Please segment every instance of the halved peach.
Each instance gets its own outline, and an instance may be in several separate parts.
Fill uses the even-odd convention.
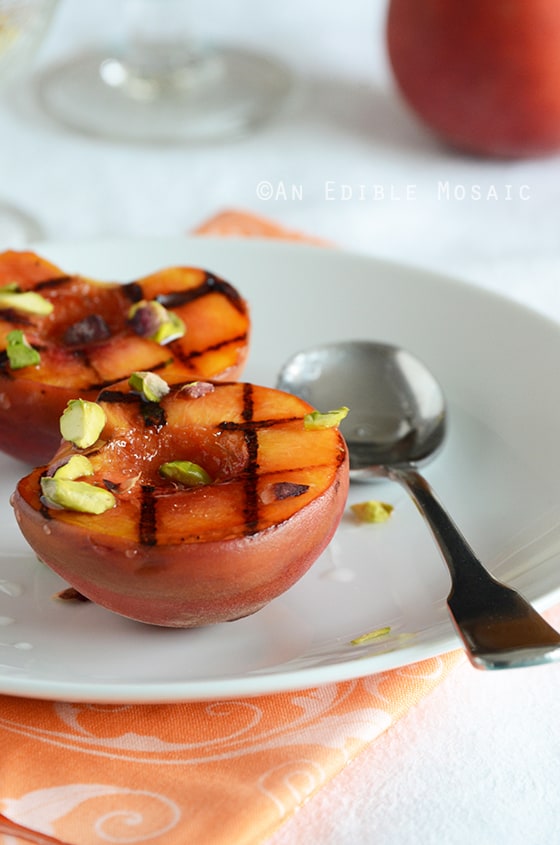
[[[0,450],[34,465],[46,462],[60,444],[59,418],[69,399],[79,396],[94,400],[101,388],[140,370],[157,370],[167,378],[232,379],[239,377],[247,356],[250,324],[247,305],[236,289],[229,283],[201,269],[185,267],[173,267],[125,284],[97,282],[77,275],[69,275],[32,252],[7,251],[0,255]],[[13,364],[8,355],[9,340],[16,332],[38,355],[38,361],[23,366]],[[152,309],[182,323],[183,329],[177,331],[174,339],[154,339]],[[35,310],[23,301],[20,294],[36,293],[39,309]]]
[[[337,427],[307,428],[304,422],[312,408],[301,399],[275,389],[244,383],[175,383],[159,401],[150,401],[124,381],[102,391],[97,399],[107,418],[96,442],[84,450],[64,442],[49,464],[36,469],[20,481],[12,501],[21,531],[37,555],[82,595],[126,617],[162,626],[195,627],[251,615],[293,585],[304,574],[328,544],[343,514],[348,490],[348,457],[345,442]],[[45,490],[75,455],[88,457],[91,474],[76,480],[98,491],[104,508],[108,492],[114,499],[101,513],[80,512],[50,500]],[[194,477],[184,466],[197,468]]]

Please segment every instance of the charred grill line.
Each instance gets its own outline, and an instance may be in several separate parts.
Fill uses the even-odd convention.
[[[160,428],[166,425],[167,420],[164,408],[158,402],[146,401],[137,393],[114,390],[109,389],[101,392],[98,397],[97,402],[137,404],[139,408],[139,411],[147,428],[152,426]]]
[[[103,390],[98,397],[97,402],[117,403],[119,402],[128,403],[136,403],[140,401],[140,397],[136,394],[115,390]]]
[[[251,383],[243,383],[243,394],[242,417],[245,423],[253,421],[254,410],[253,395],[253,388]]]
[[[33,321],[21,313],[12,308],[0,309],[0,320],[14,325],[29,326],[34,326]]]
[[[256,431],[260,429],[271,428],[277,425],[282,426],[292,422],[301,421],[301,417],[295,416],[290,417],[256,420],[245,420],[241,423],[233,421],[222,421],[216,426],[219,430],[230,431],[240,430],[245,431],[250,428]]]
[[[147,427],[153,427],[160,428],[166,425],[167,421],[165,411],[161,405],[157,402],[146,402],[142,401],[140,407],[140,412]]]
[[[124,294],[130,301],[134,303],[142,300],[144,297],[143,291],[141,285],[137,282],[133,281],[122,286],[122,290]]]
[[[122,399],[122,397],[131,395],[132,394],[119,393],[117,398],[108,398],[106,394],[117,394],[117,391],[106,391],[105,389],[113,385],[119,378],[112,378],[110,379],[91,383],[83,388],[85,390],[93,390],[104,391],[103,397],[103,401],[134,401],[130,399]],[[168,359],[168,360],[161,362],[154,366],[150,367],[150,372],[156,372],[163,369],[169,365],[172,359]],[[83,350],[74,350],[79,353]],[[98,401],[101,401],[101,397],[98,397]]]
[[[258,474],[258,435],[256,431],[248,429],[245,433],[245,440],[248,451],[248,460],[247,473],[245,487],[245,497],[244,516],[247,535],[257,533],[258,529],[259,515],[257,488]]]
[[[176,308],[212,293],[218,293],[226,297],[237,311],[241,313],[245,313],[246,307],[243,299],[235,288],[228,282],[212,274],[206,272],[204,281],[196,287],[187,290],[157,295],[155,299],[167,308]]]
[[[251,425],[254,411],[253,390],[251,383],[244,383],[243,388],[243,404],[242,415],[245,425],[241,424],[240,427],[243,432],[248,454],[248,459],[245,478],[244,490],[245,494],[244,516],[246,535],[257,534],[259,518],[259,507],[257,489],[259,464],[258,463],[258,433]]]
[[[151,546],[156,545],[157,541],[156,499],[154,494],[155,488],[150,485],[142,485],[141,490],[141,497],[139,521],[139,542],[143,545],[147,545]]]
[[[38,282],[34,287],[34,291],[43,290],[47,288],[52,288],[61,286],[69,282],[73,281],[75,277],[68,275],[63,275],[55,277]]]
[[[194,359],[199,358],[210,352],[214,352],[233,344],[244,343],[247,338],[247,331],[241,334],[209,345],[200,350],[192,350],[185,352],[182,348],[179,340],[171,343],[169,346],[173,351],[174,356],[183,363],[189,363]]]

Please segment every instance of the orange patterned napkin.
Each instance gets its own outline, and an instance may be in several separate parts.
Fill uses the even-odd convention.
[[[366,678],[298,692],[221,702],[150,705],[107,706],[40,701],[6,696],[0,698],[0,813],[0,845],[21,845],[25,842],[100,845],[122,842],[157,845],[257,845],[265,840],[289,815],[362,750],[436,686],[463,657],[462,651]],[[240,212],[225,212],[197,229],[197,234],[244,235],[293,239],[302,237],[260,219]],[[6,825],[6,819],[28,828],[28,832]],[[30,830],[43,834],[30,839]]]

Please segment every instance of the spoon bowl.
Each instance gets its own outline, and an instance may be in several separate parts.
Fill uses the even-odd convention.
[[[425,365],[404,349],[389,344],[364,341],[349,341],[314,347],[294,355],[281,370],[277,386],[305,399],[316,408],[325,409],[347,405],[352,413],[339,425],[349,447],[351,476],[355,480],[372,479],[371,466],[378,464],[423,466],[441,447],[445,436],[446,404],[442,388]]]
[[[445,399],[440,386],[427,368],[407,351],[388,344],[366,341],[348,341],[317,346],[294,355],[283,367],[278,378],[278,387],[302,397],[319,410],[326,411],[345,405],[351,410],[340,426],[349,448],[351,479],[363,481],[384,478],[398,482],[408,491],[430,528],[449,571],[452,583],[447,602],[453,623],[475,668],[489,669],[508,668],[546,663],[560,659],[560,636],[516,591],[495,579],[484,567],[417,468],[434,456],[443,443],[445,432]]]

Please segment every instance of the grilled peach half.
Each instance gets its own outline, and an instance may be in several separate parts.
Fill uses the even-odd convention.
[[[270,388],[244,383],[176,383],[156,402],[123,382],[101,391],[97,403],[106,416],[97,441],[83,449],[64,441],[48,465],[37,468],[20,481],[11,500],[20,529],[37,556],[87,599],[126,617],[155,625],[189,628],[232,620],[252,614],[293,585],[304,574],[328,544],[342,516],[348,492],[348,458],[345,442],[337,427],[307,427],[311,406],[295,396]],[[76,510],[66,487],[92,491],[91,508],[83,498]],[[68,471],[76,457],[90,467],[84,478]],[[61,496],[55,495],[59,476]]]
[[[125,284],[93,281],[77,275],[69,275],[32,252],[7,251],[0,255],[0,449],[34,466],[47,462],[60,443],[59,418],[69,399],[80,396],[94,401],[100,389],[141,369],[162,372],[167,379],[238,379],[247,356],[250,324],[246,302],[231,284],[199,268],[173,267]]]

